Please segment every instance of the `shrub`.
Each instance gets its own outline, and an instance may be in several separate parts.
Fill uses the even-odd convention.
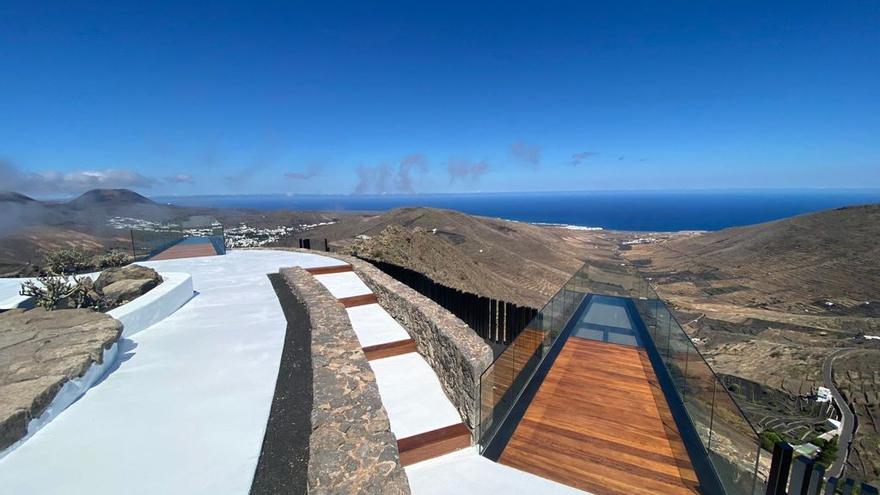
[[[68,275],[88,270],[93,267],[88,257],[83,251],[76,249],[62,249],[49,252],[44,257],[44,266],[51,274],[58,275]]]
[[[771,429],[761,431],[760,435],[761,447],[766,450],[772,452],[776,443],[784,441],[783,437],[778,433]]]
[[[20,294],[24,296],[34,297],[36,306],[41,307],[48,311],[61,308],[91,308],[97,310],[101,310],[107,307],[107,302],[101,294],[94,290],[93,281],[87,277],[81,277],[63,275],[59,276],[41,276],[36,281],[29,280],[22,283]]]
[[[94,265],[99,269],[124,266],[132,262],[133,260],[132,256],[122,251],[116,250],[112,250],[94,258]]]
[[[821,449],[819,456],[817,457],[816,462],[827,467],[835,460],[838,452],[838,442],[836,438],[830,440],[826,440],[819,438],[815,438],[810,442]]]

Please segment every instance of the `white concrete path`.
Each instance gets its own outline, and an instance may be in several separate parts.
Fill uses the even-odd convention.
[[[477,454],[476,447],[472,447],[405,467],[412,493],[418,495],[502,494],[507,495],[589,495],[589,493],[494,462]]]
[[[27,441],[0,461],[0,493],[21,494],[248,494],[271,406],[286,327],[285,319],[267,275],[289,266],[315,267],[341,264],[337,260],[310,254],[266,251],[230,251],[227,255],[143,263],[161,271],[190,272],[197,295],[173,315],[121,342],[119,367]]]

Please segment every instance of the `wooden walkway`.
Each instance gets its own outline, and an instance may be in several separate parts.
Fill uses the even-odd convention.
[[[181,243],[174,245],[167,249],[155,255],[148,260],[152,261],[175,259],[210,256],[214,256],[218,254],[213,245],[209,242],[203,242],[201,243]]]
[[[572,337],[567,341],[513,434],[499,460],[503,464],[599,495],[650,494],[699,494],[697,478],[644,349]]]

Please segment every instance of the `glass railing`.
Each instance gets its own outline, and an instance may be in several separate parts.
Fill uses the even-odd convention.
[[[481,375],[480,384],[480,413],[479,436],[481,449],[485,449],[492,440],[522,394],[525,388],[558,339],[572,313],[580,304],[585,294],[581,288],[585,278],[579,270],[545,305],[524,329]]]
[[[767,465],[762,465],[762,453],[757,433],[719,378],[714,372],[694,345],[670,310],[648,285],[646,292],[635,300],[638,311],[672,382],[673,387],[685,409],[698,438],[726,492],[734,494],[763,493],[770,461],[769,454],[763,459]]]
[[[226,250],[225,241],[225,234],[222,225],[212,225],[200,227],[192,227],[184,228],[178,225],[166,225],[166,226],[130,231],[131,250],[135,261],[145,260],[191,237],[198,237],[207,238],[212,244],[218,254],[225,254]]]
[[[663,389],[673,411],[680,411],[676,423],[690,427],[691,436],[682,431],[683,438],[695,438],[701,448],[688,448],[693,458],[697,451],[703,459],[692,459],[695,466],[704,465],[727,494],[762,493],[765,488],[770,462],[769,452],[762,454],[758,435],[727,390],[689,338],[671,311],[634,267],[622,261],[588,262],[556,293],[523,332],[482,374],[480,386],[480,418],[479,437],[482,450],[490,444],[536,372],[588,294],[623,297],[632,301],[644,326],[643,340],[649,339],[659,361],[654,360],[655,372],[659,376],[665,373],[672,385]]]

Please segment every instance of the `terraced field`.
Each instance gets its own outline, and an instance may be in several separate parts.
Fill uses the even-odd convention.
[[[848,474],[875,484],[880,481],[880,350],[867,350],[847,355],[845,359],[837,359],[834,370],[834,379],[845,398],[852,406],[857,417],[858,427],[854,440],[853,450],[847,462]]]

